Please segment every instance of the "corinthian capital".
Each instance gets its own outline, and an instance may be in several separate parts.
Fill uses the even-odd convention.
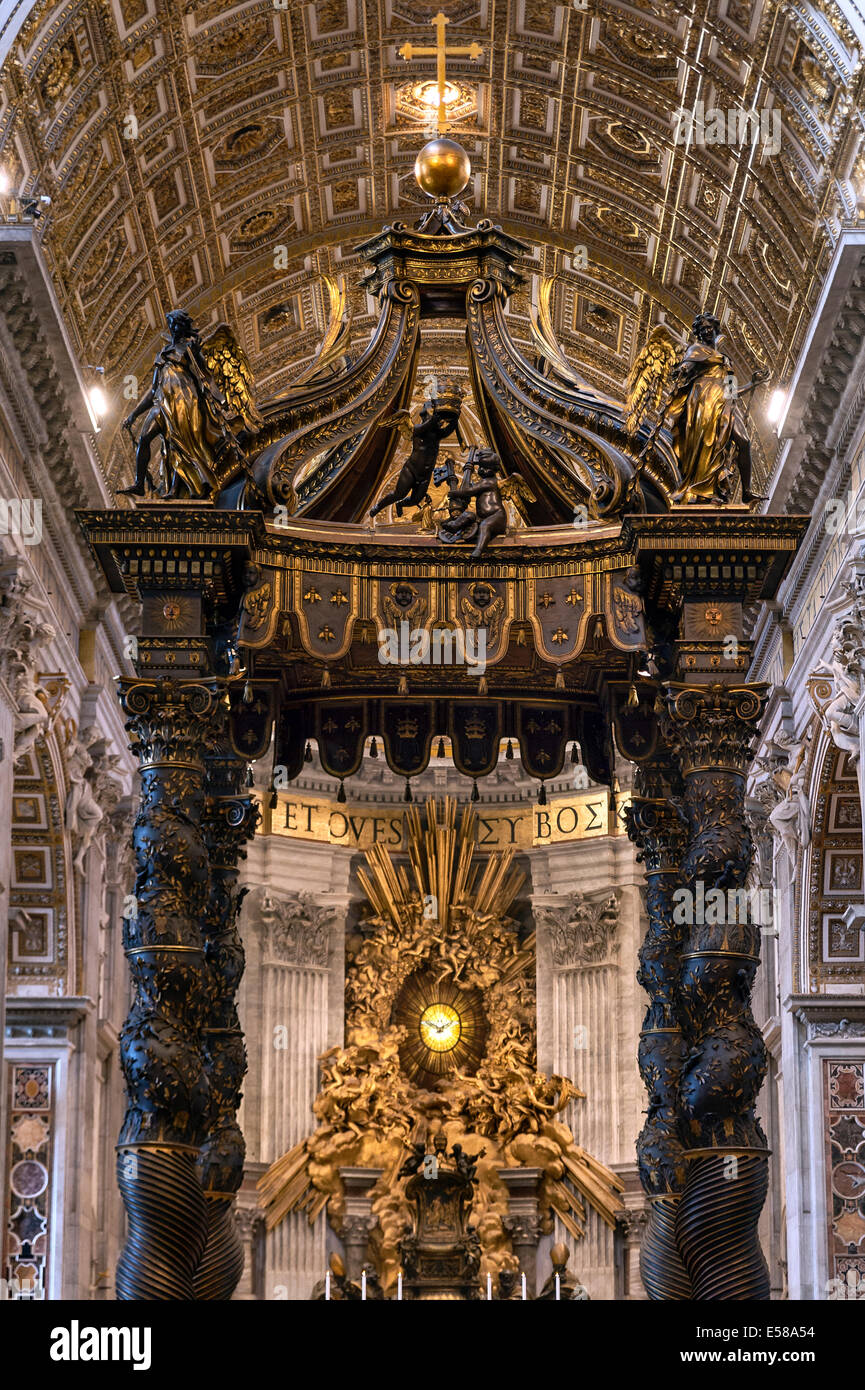
[[[766,707],[768,688],[766,684],[736,685],[715,684],[698,686],[670,682],[665,685],[660,720],[663,732],[675,751],[683,777],[706,768],[719,768],[745,776],[751,764],[760,720]]]
[[[217,741],[227,708],[223,684],[218,678],[206,678],[200,681],[149,680],[138,678],[121,678],[119,685],[121,705],[128,719],[127,728],[131,735],[130,749],[140,758],[142,766],[185,763],[198,766]]]

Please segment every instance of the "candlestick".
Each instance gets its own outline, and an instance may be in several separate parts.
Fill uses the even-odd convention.
[[[367,1280],[366,1271],[362,1270],[361,1289],[361,1293],[362,1301],[365,1301],[367,1297],[366,1286],[367,1288]]]
[[[560,1277],[558,1273],[556,1273],[555,1278],[555,1295],[556,1301],[560,1301]]]
[[[489,1302],[492,1298],[492,1284],[491,1275],[488,1271],[487,1276],[487,1299]]]
[[[325,1277],[325,1300],[329,1301],[331,1296],[330,1293],[330,1282],[331,1278],[330,1271],[328,1270]]]
[[[524,1271],[521,1275],[521,1286],[522,1300],[526,1302],[527,1296],[527,1290],[526,1275]]]
[[[397,1297],[398,1301],[401,1301],[403,1297],[403,1278],[401,1270],[398,1274],[398,1282]]]

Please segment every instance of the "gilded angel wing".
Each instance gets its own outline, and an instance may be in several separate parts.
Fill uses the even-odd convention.
[[[330,365],[346,352],[352,315],[344,282],[341,276],[338,282],[325,274],[323,278],[328,298],[328,320],[323,339],[313,360],[291,383],[291,388],[313,381]]]
[[[246,431],[253,432],[260,428],[263,422],[255,401],[255,386],[248,359],[234,332],[228,324],[221,322],[201,345],[204,358],[218,388],[225,397],[230,417],[241,424]]]
[[[534,503],[537,499],[526,480],[518,474],[510,474],[499,482],[499,491],[503,500],[512,504],[523,519],[528,521],[528,516],[526,510],[528,504]]]
[[[652,328],[646,344],[633,363],[626,383],[627,399],[627,427],[632,433],[636,431],[645,418],[657,415],[670,379],[673,367],[681,346],[664,324],[657,324]]]
[[[379,421],[379,425],[384,428],[398,428],[404,442],[413,443],[413,429],[410,410],[401,408],[388,418]]]

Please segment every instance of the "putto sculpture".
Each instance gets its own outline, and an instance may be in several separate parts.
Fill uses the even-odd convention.
[[[464,465],[462,482],[458,484],[452,465],[447,466],[446,478],[448,483],[450,515],[442,522],[439,531],[439,539],[446,544],[475,541],[472,559],[480,558],[489,542],[507,531],[507,515],[497,477],[502,463],[494,450],[483,448],[472,448]],[[472,479],[476,470],[477,480]],[[470,505],[474,500],[474,511]]]
[[[459,387],[449,387],[439,396],[434,396],[424,401],[419,423],[412,428],[410,411],[400,410],[384,424],[397,429],[412,443],[411,451],[402,464],[396,483],[369,511],[372,519],[390,505],[394,505],[397,516],[401,516],[405,505],[419,505],[426,495],[434,473],[441,442],[454,432],[460,440],[459,424],[462,393]]]

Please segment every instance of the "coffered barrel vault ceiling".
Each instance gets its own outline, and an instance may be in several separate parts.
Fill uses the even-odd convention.
[[[589,2],[587,11],[539,0],[303,0],[184,4],[177,0],[91,0],[0,6],[6,57],[0,116],[0,160],[19,186],[49,194],[42,245],[82,360],[105,365],[108,388],[119,396],[129,374],[145,384],[166,309],[181,304],[203,325],[225,319],[239,331],[264,396],[278,393],[316,346],[325,318],[322,274],[346,274],[358,341],[372,329],[374,307],[355,286],[361,269],[352,245],[389,220],[413,220],[421,200],[411,169],[431,114],[423,99],[435,60],[399,58],[402,43],[431,43],[430,18],[441,8],[450,17],[450,42],[483,44],[481,62],[449,59],[456,132],[473,160],[473,209],[533,245],[533,271],[558,277],[553,300],[557,330],[568,355],[598,386],[620,396],[630,360],[659,316],[681,331],[704,304],[728,319],[728,346],[742,374],[765,362],[782,381],[802,338],[839,230],[857,219],[856,193],[865,178],[861,120],[863,16],[849,0],[781,4],[760,0]],[[704,108],[777,110],[783,122],[782,150],[676,142],[674,112],[702,101]],[[425,332],[425,367],[437,369],[460,357],[461,325],[443,323]],[[511,307],[515,338],[526,337],[530,281]],[[589,266],[578,269],[572,251],[586,245]],[[108,451],[121,409],[103,436]]]

